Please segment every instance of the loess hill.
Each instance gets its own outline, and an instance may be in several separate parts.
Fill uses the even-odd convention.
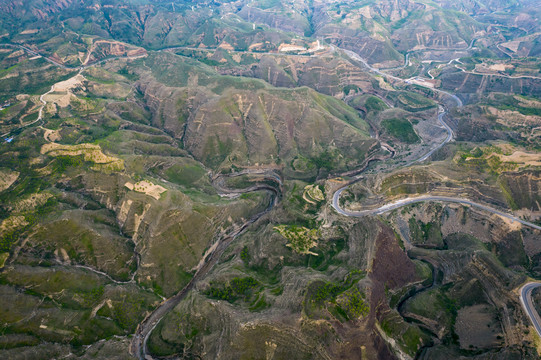
[[[351,183],[340,195],[337,205],[346,210],[374,209],[389,202],[422,195],[464,197],[539,225],[541,217],[541,123],[539,39],[540,8],[536,1],[365,0],[361,1],[280,0],[226,1],[7,0],[0,3],[0,277],[0,358],[15,359],[161,359],[539,359],[539,338],[519,303],[518,290],[523,283],[541,278],[540,232],[495,214],[459,204],[430,202],[408,205],[383,214],[355,217],[340,215],[332,205],[335,191]],[[452,127],[452,139],[424,161],[416,161],[446,140],[448,134],[440,120]],[[541,296],[537,290],[532,297],[538,309]]]

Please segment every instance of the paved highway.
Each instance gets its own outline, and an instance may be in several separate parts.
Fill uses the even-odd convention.
[[[521,219],[512,215],[483,204],[477,203],[468,199],[440,196],[431,196],[429,195],[403,199],[392,203],[387,204],[375,209],[370,209],[359,211],[352,211],[340,208],[339,199],[341,194],[349,185],[349,184],[336,191],[333,195],[332,205],[338,213],[347,216],[357,217],[384,213],[407,205],[420,202],[431,201],[458,203],[471,206],[476,207],[530,227],[541,230],[541,226],[535,224]],[[452,140],[453,135],[452,128],[442,119],[447,112],[441,105],[438,115],[438,120],[448,133],[446,139],[440,144],[418,159],[413,161],[406,165],[406,167],[411,165],[417,162],[421,162],[427,159],[436,151]],[[371,71],[385,77],[398,81],[409,83],[410,80],[405,80],[385,73],[369,65],[366,60],[362,58],[357,54],[351,51],[342,50],[353,59],[360,62]],[[463,102],[455,95],[442,90],[430,88],[432,90],[450,97],[456,102],[457,107],[463,107]],[[471,43],[469,48],[473,47],[474,39]]]
[[[162,317],[178,303],[194,285],[195,279],[204,276],[232,240],[245,230],[247,226],[259,218],[261,214],[258,214],[229,236],[222,240],[218,246],[220,251],[215,251],[209,256],[210,260],[205,262],[204,266],[184,289],[171,298],[166,300],[146,319],[139,326],[132,342],[132,353],[140,359],[147,357],[146,343],[150,334],[157,324],[161,321]],[[345,186],[337,190],[333,195],[332,205],[337,212],[345,216],[357,217],[381,214],[410,204],[428,201],[458,203],[479,208],[536,229],[541,230],[541,226],[526,221],[509,214],[488,206],[474,202],[468,199],[439,196],[421,196],[399,200],[382,206],[378,208],[358,211],[351,211],[340,207],[339,202],[340,194],[349,186]],[[534,288],[541,286],[541,283],[528,283],[521,288],[520,300],[527,314],[536,328],[537,333],[541,336],[541,320],[533,306],[531,298],[531,293]],[[421,162],[427,159],[436,151],[452,140],[453,131],[443,119],[446,112],[441,106],[438,115],[438,120],[448,133],[446,139],[440,144],[418,159],[407,165],[408,166],[416,162]],[[47,61],[62,68],[70,70],[81,70],[113,59],[107,59],[88,65],[75,68],[70,68],[21,45],[2,44],[1,45],[18,47],[32,54],[41,56]],[[379,75],[398,81],[405,82],[409,81],[385,73],[371,66],[363,59],[354,52],[343,50],[353,59],[359,61],[371,71]],[[454,99],[458,107],[462,107],[462,101],[454,95],[444,91],[431,88],[432,90],[446,95]],[[42,118],[42,111],[45,104],[42,94],[40,98],[42,105],[38,119]],[[273,206],[271,205],[263,213],[267,212]],[[406,56],[406,65],[408,60],[408,56]],[[276,201],[276,195],[272,203]],[[53,91],[54,85],[49,92]]]
[[[0,44],[0,46],[4,46],[11,47],[19,48],[31,54],[31,55],[38,56],[42,57],[43,59],[63,69],[68,70],[76,70],[76,68],[72,68],[65,66],[65,65],[58,62],[53,59],[46,57],[35,51],[27,47],[21,45],[4,43],[5,44]]]
[[[533,304],[531,295],[533,290],[538,287],[541,287],[541,283],[535,282],[529,282],[524,285],[520,290],[520,301],[526,313],[530,319],[538,335],[541,337],[541,319]]]
[[[70,70],[74,71],[78,70],[81,71],[101,64],[112,60],[119,59],[136,59],[147,55],[131,56],[117,56],[104,59],[90,63],[80,66],[70,67],[58,62],[53,59],[43,55],[27,47],[21,45],[15,44],[4,43],[0,45],[0,46],[15,47],[25,51],[32,55],[41,57],[46,61],[56,66],[65,70]]]
[[[447,136],[445,140],[429,151],[429,152],[422,156],[418,159],[413,161],[406,165],[407,166],[411,165],[418,162],[422,162],[429,158],[433,153],[440,149],[446,144],[452,140],[453,136],[453,132],[449,125],[443,120],[443,118],[446,112],[445,111],[441,106],[438,115],[438,120],[443,127],[447,132]]]
[[[374,209],[370,209],[358,211],[353,211],[341,208],[339,204],[340,193],[348,187],[344,187],[334,192],[332,205],[338,213],[346,216],[355,217],[360,217],[370,215],[376,215],[388,212],[395,209],[416,203],[429,201],[453,203],[457,203],[478,208],[488,212],[493,213],[508,219],[536,229],[541,231],[541,226],[524,220],[502,211],[496,209],[492,207],[475,202],[468,199],[442,196],[433,196],[429,195],[407,198],[395,201]]]
[[[429,195],[407,198],[386,204],[378,208],[357,211],[353,211],[341,208],[339,204],[340,194],[351,185],[349,184],[337,190],[333,195],[332,206],[341,215],[353,217],[360,217],[370,215],[377,215],[405,206],[416,203],[428,201],[432,201],[452,203],[457,203],[474,207],[495,214],[526,226],[541,230],[541,226],[521,219],[512,215],[489,206],[474,202],[468,199],[442,196],[431,196]],[[541,287],[541,283],[535,282],[529,282],[520,289],[520,300],[527,315],[534,326],[537,333],[541,338],[541,319],[534,306],[531,295],[534,288]],[[431,150],[420,158],[409,163],[406,167],[411,165],[417,162],[421,162],[427,159],[436,151],[442,147],[452,139],[453,134],[452,130],[449,126],[443,119],[446,112],[444,108],[440,106],[438,116],[438,120],[446,130],[448,134],[445,140],[435,148]],[[350,51],[344,51],[353,59],[361,62],[371,71],[385,77],[404,82],[410,83],[410,80],[406,80],[390,75],[370,66],[365,59]],[[457,107],[463,107],[462,101],[455,95],[442,90],[431,88],[432,90],[451,97],[456,103]],[[473,46],[475,39],[470,44],[469,49]]]

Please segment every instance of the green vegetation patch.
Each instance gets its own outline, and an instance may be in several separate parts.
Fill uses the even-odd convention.
[[[110,297],[97,313],[98,316],[102,316],[112,318],[120,327],[128,332],[133,332],[136,328],[145,312],[151,308],[151,304],[157,297],[146,292],[136,291],[130,288],[125,289],[121,288],[114,288],[107,295]]]
[[[494,93],[486,100],[489,105],[496,107],[501,110],[506,110],[517,111],[524,115],[528,115],[541,116],[541,103],[538,99],[532,98],[516,95],[511,95],[498,93]]]
[[[290,242],[286,246],[290,247],[296,252],[300,254],[309,254],[317,256],[317,254],[310,251],[310,249],[317,246],[317,241],[320,235],[320,231],[317,229],[309,229],[305,227],[301,226],[291,225],[280,225],[274,227],[274,230],[281,234],[285,238]]]
[[[55,143],[49,143],[42,146],[40,153],[55,157],[62,156],[78,156],[83,155],[85,161],[90,162],[94,164],[91,168],[98,171],[111,172],[120,171],[124,169],[124,164],[123,160],[115,157],[109,156],[103,153],[100,146],[95,144],[62,145]]]
[[[392,118],[390,119],[386,119],[381,122],[381,125],[384,129],[386,133],[402,142],[410,144],[417,143],[421,140],[414,130],[411,122],[406,119]]]
[[[351,93],[356,93],[361,91],[361,90],[358,86],[353,84],[350,84],[343,87],[343,91],[345,95],[349,95]]]
[[[399,92],[396,98],[399,105],[403,108],[408,111],[414,112],[427,110],[436,106],[436,103],[422,95],[412,92]]]
[[[368,114],[373,113],[377,113],[389,109],[389,108],[383,100],[375,96],[371,95],[360,95],[353,97],[349,104],[356,109],[360,109],[364,111]]]
[[[411,236],[411,240],[414,244],[429,247],[441,248],[444,245],[440,225],[438,221],[433,221],[426,223],[418,221],[413,217],[409,219],[409,227]]]
[[[5,253],[0,253],[0,269],[4,267],[5,263],[9,257],[9,253],[7,252],[3,252]]]
[[[418,352],[421,347],[430,341],[430,337],[425,333],[416,325],[406,323],[402,317],[397,312],[393,311],[384,315],[383,319],[381,321],[381,328],[385,334],[396,341],[401,349],[409,355],[413,357]]]
[[[13,334],[31,334],[43,341],[70,343],[76,346],[84,345],[116,335],[122,336],[134,332],[137,325],[158,299],[155,295],[141,290],[134,285],[114,285],[94,274],[64,267],[34,267],[23,265],[15,265],[2,272],[0,279],[0,298],[9,300],[0,310],[0,319],[5,324],[1,331]]]
[[[190,187],[201,181],[201,180],[206,174],[205,170],[200,166],[196,164],[185,164],[180,165],[175,163],[174,165],[165,170],[165,175],[168,180],[175,183],[185,186]]]
[[[369,306],[365,294],[358,289],[355,285],[365,274],[360,271],[352,271],[344,281],[336,283],[334,282],[326,282],[322,280],[317,280],[309,284],[305,294],[304,305],[304,309],[307,315],[312,318],[326,317],[330,314],[342,322],[356,319],[366,316],[369,312]],[[327,309],[327,313],[323,311]]]
[[[369,112],[377,112],[382,111],[388,109],[388,106],[380,99],[374,96],[369,96],[366,100],[364,105],[368,113]]]
[[[356,288],[352,288],[352,289],[344,293],[337,301],[340,306],[345,312],[348,316],[348,318],[352,319],[366,316],[369,312],[369,307],[366,301],[366,294],[362,293]]]
[[[55,253],[66,261],[92,266],[107,273],[114,278],[121,280],[129,280],[133,265],[133,245],[124,238],[108,231],[100,221],[106,222],[111,221],[106,212],[101,215],[97,212],[72,212],[70,216],[58,221],[54,221],[34,229],[34,233],[28,239],[29,243],[36,250],[42,252],[44,256],[53,257]],[[82,219],[91,220],[90,224],[85,224]]]
[[[453,159],[457,164],[475,168],[479,171],[484,172],[489,172],[493,174],[498,174],[515,171],[523,168],[534,167],[538,167],[541,162],[541,157],[539,153],[522,151],[521,149],[508,144],[501,144],[493,146],[476,147],[470,150],[458,152]]]
[[[0,222],[0,252],[10,252],[13,246],[23,234],[44,217],[52,211],[56,204],[56,199],[49,195],[39,194],[35,194],[32,201],[26,201],[27,199],[20,201],[11,200],[11,204],[15,206],[11,214]],[[11,194],[16,199],[21,200],[26,193],[22,192],[17,199],[17,193]],[[24,190],[30,190],[29,186]],[[7,215],[8,211],[1,215]]]
[[[437,321],[438,325],[447,329],[451,329],[454,324],[457,312],[457,304],[455,300],[448,297],[446,293],[439,289],[434,289],[422,292],[407,300],[404,307],[404,311]],[[450,336],[451,332],[446,334]]]
[[[307,185],[304,189],[303,198],[308,202],[314,204],[325,200],[325,197],[323,192],[320,187],[321,186],[315,185]]]
[[[208,297],[216,299],[225,300],[232,303],[239,299],[241,299],[246,302],[250,300],[255,290],[261,287],[261,285],[258,281],[251,277],[246,277],[242,278],[236,277],[225,284],[221,284],[211,283],[211,287],[203,293]]]
[[[314,282],[309,286],[307,298],[312,302],[317,305],[321,306],[327,301],[335,299],[340,293],[344,291],[343,287],[339,285],[331,283],[319,282]]]

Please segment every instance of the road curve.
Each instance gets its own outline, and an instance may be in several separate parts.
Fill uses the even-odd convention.
[[[339,198],[342,191],[346,189],[346,186],[334,192],[332,205],[339,214],[352,217],[360,217],[370,215],[377,215],[385,213],[395,209],[416,203],[431,201],[439,202],[456,203],[475,207],[488,212],[493,213],[508,219],[536,229],[541,231],[541,226],[524,220],[507,213],[486,205],[475,202],[468,199],[443,196],[434,196],[428,195],[402,199],[389,203],[377,208],[358,211],[354,211],[341,208],[339,204]]]
[[[447,136],[445,140],[432,149],[424,155],[422,156],[418,159],[414,160],[406,165],[406,167],[413,164],[418,162],[422,162],[426,160],[435,152],[440,149],[446,144],[452,140],[453,136],[453,132],[451,128],[443,119],[444,115],[445,117],[446,111],[441,106],[438,115],[438,120],[442,126],[447,132]]]
[[[340,208],[339,199],[342,192],[350,186],[349,184],[337,190],[333,195],[332,206],[337,212],[342,215],[354,217],[359,217],[369,215],[375,215],[387,212],[410,204],[428,201],[433,201],[457,203],[476,207],[530,227],[541,230],[541,226],[535,224],[521,219],[512,215],[483,204],[477,203],[468,199],[442,196],[431,196],[429,195],[403,199],[392,203],[387,204],[375,209],[370,209],[359,211],[352,211]],[[438,120],[448,133],[446,139],[436,147],[418,159],[408,163],[405,168],[417,162],[421,162],[427,159],[436,151],[452,140],[453,132],[449,125],[442,119],[446,113],[445,107],[440,106],[438,116]],[[385,73],[369,65],[366,60],[362,58],[357,54],[351,51],[342,50],[353,59],[359,61],[371,71],[379,75],[410,84],[409,80],[405,80]],[[432,90],[450,97],[456,102],[457,107],[463,107],[463,102],[457,96],[448,92],[439,89],[429,88]],[[475,38],[469,46],[473,46]]]
[[[19,48],[27,52],[32,55],[41,57],[46,61],[56,66],[65,70],[74,71],[82,71],[89,68],[96,66],[109,61],[119,59],[131,59],[131,60],[139,58],[146,56],[147,55],[131,56],[116,56],[96,61],[79,66],[67,66],[55,60],[40,53],[22,45],[16,44],[4,43],[0,43],[0,46],[5,46],[15,48]]]
[[[8,47],[19,48],[31,54],[32,55],[39,56],[48,62],[56,66],[65,70],[72,71],[77,71],[78,69],[78,74],[87,69],[101,64],[112,60],[121,59],[136,59],[142,56],[136,56],[132,57],[128,56],[118,56],[104,59],[81,66],[77,67],[72,67],[66,66],[27,47],[21,45],[5,43],[1,43],[0,46],[6,46]],[[50,90],[45,93],[41,95],[39,99],[42,104],[39,110],[38,118],[30,123],[24,124],[3,134],[0,134],[0,139],[8,138],[12,134],[20,130],[30,126],[42,120],[43,118],[43,111],[47,103],[44,99],[44,97],[54,91],[56,83],[51,86]]]
[[[526,313],[530,319],[539,337],[541,337],[541,319],[533,304],[532,296],[532,292],[536,287],[541,287],[541,283],[537,282],[527,282],[520,290],[520,301]]]
[[[398,200],[384,205],[378,208],[358,211],[353,211],[341,208],[339,202],[341,193],[351,185],[351,183],[339,189],[333,194],[332,203],[333,208],[341,215],[353,217],[360,217],[370,215],[378,215],[408,205],[428,201],[455,203],[471,206],[500,216],[541,231],[541,226],[521,219],[512,215],[483,204],[477,203],[468,199],[442,196],[434,196],[426,195]],[[541,282],[528,282],[520,290],[520,301],[526,313],[533,325],[539,337],[541,337],[541,318],[534,307],[531,295],[534,288],[541,287]],[[440,106],[438,116],[438,120],[446,130],[448,134],[447,138],[439,145],[418,159],[408,163],[405,168],[417,162],[421,162],[427,159],[436,151],[442,147],[452,139],[453,134],[452,129],[448,126],[443,119],[446,112],[444,108]],[[394,76],[386,74],[381,71],[370,66],[365,59],[350,51],[344,51],[353,59],[361,62],[371,71],[383,76],[396,80],[410,83],[410,80],[404,80]],[[442,90],[431,88],[432,90],[450,97],[456,102],[457,107],[463,107],[462,101],[455,95]],[[474,39],[471,43],[469,48],[473,47]]]
[[[216,261],[232,240],[243,232],[247,227],[270,209],[277,200],[275,196],[270,206],[263,212],[255,216],[238,229],[221,241],[217,250],[211,253],[208,260],[187,286],[174,296],[166,300],[147,318],[140,324],[132,341],[131,353],[140,359],[147,358],[146,343],[151,332],[158,324],[166,313],[170,311],[187,293],[194,285],[197,279],[204,276],[213,266]],[[353,217],[358,217],[381,214],[401,207],[420,202],[431,201],[457,203],[479,208],[541,231],[541,226],[537,225],[491,207],[466,199],[441,196],[424,196],[402,199],[382,206],[378,208],[359,211],[351,211],[340,207],[339,202],[340,195],[349,185],[337,190],[333,195],[332,206],[341,215]],[[532,303],[531,294],[534,288],[541,287],[541,283],[531,282],[524,285],[520,290],[520,300],[537,333],[541,337],[541,320]],[[64,65],[50,58],[44,56],[24,46],[11,44],[0,44],[0,46],[18,47],[34,55],[39,55],[52,64],[67,70],[83,70],[120,57],[105,59],[92,64],[72,68]],[[407,165],[426,160],[435,152],[451,140],[453,135],[452,129],[443,120],[446,110],[441,106],[438,115],[438,120],[448,133],[445,140],[420,158]],[[408,81],[385,73],[371,66],[355,52],[345,50],[346,54],[355,60],[362,62],[369,70],[379,75],[399,81],[408,83]],[[461,100],[455,95],[439,89],[429,88],[434,91],[448,96],[454,99],[459,108],[463,105]],[[45,104],[42,97],[48,93],[42,95],[40,99],[43,105],[40,111],[38,119],[42,118],[42,110]],[[405,65],[407,65],[409,54],[406,54]],[[255,191],[251,187],[248,191]],[[470,48],[474,45],[472,40]],[[268,187],[263,190],[270,191]],[[53,91],[54,85],[49,92]]]
[[[403,199],[387,204],[375,209],[370,209],[358,211],[351,211],[340,207],[339,200],[341,193],[351,185],[349,184],[337,190],[333,195],[332,205],[335,210],[340,214],[345,216],[358,217],[369,215],[375,215],[384,213],[410,204],[428,201],[434,201],[454,203],[458,203],[478,208],[498,215],[508,219],[536,229],[541,231],[541,226],[535,224],[521,219],[512,215],[483,204],[477,203],[468,199],[442,196],[431,196],[429,195]],[[445,108],[441,106],[438,115],[438,120],[448,133],[446,139],[436,147],[418,159],[408,163],[405,168],[417,162],[421,162],[429,158],[433,153],[441,148],[447,143],[452,140],[453,132],[449,125],[442,119],[446,113]],[[345,50],[345,53],[355,60],[359,61],[371,71],[386,77],[403,82],[409,83],[409,80],[405,80],[391,75],[386,74],[368,64],[367,61],[354,52]],[[429,88],[432,90],[450,97],[456,102],[457,107],[462,107],[463,103],[457,96],[448,92],[439,89]]]

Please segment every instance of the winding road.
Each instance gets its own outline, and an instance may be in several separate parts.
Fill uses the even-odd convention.
[[[20,45],[16,44],[2,43],[0,46],[4,46],[18,48],[27,52],[32,55],[41,57],[48,62],[49,62],[56,66],[66,70],[77,70],[77,68],[74,68],[68,67],[63,64],[56,61],[55,60],[45,56],[27,47]]]
[[[227,175],[219,175],[213,178],[212,182],[218,193],[224,196],[237,196],[244,193],[259,191],[265,191],[271,194],[270,204],[264,210],[258,213],[217,241],[215,246],[205,254],[198,267],[195,274],[188,284],[176,294],[168,299],[164,298],[162,303],[139,324],[131,343],[130,352],[140,359],[152,358],[147,350],[147,343],[149,336],[165,315],[177,305],[195,285],[195,284],[209,272],[232,241],[241,234],[252,224],[273,208],[281,194],[282,181],[281,177],[271,170],[247,170]],[[224,177],[234,177],[248,174],[257,175],[278,185],[276,187],[263,183],[258,183],[245,189],[230,189],[226,187],[224,181]],[[17,47],[28,52],[33,55],[40,56],[50,63],[66,70],[78,70],[79,75],[85,69],[116,59],[123,58],[133,59],[138,57],[119,56],[105,59],[78,67],[68,67],[21,45],[5,44],[0,44],[4,46]],[[42,120],[44,107],[48,104],[43,98],[48,94],[54,91],[56,84],[53,84],[49,91],[41,95],[39,99],[42,104],[38,117],[35,121],[29,123],[0,136],[5,137],[12,133]],[[136,272],[133,273],[131,279],[127,281],[118,281],[105,273],[87,266],[77,265],[76,266],[106,277],[111,281],[118,284],[134,283]]]
[[[478,208],[484,211],[498,215],[502,217],[521,224],[541,231],[541,226],[525,220],[487,205],[481,204],[468,199],[452,197],[426,195],[401,199],[381,206],[377,208],[357,211],[348,210],[340,207],[339,201],[342,192],[351,186],[358,178],[334,192],[332,200],[332,206],[341,215],[352,217],[359,217],[371,215],[379,215],[411,204],[429,201],[452,203],[456,203]],[[533,305],[533,301],[531,295],[534,288],[541,287],[541,282],[528,282],[520,290],[520,301],[526,313],[533,325],[539,337],[541,337],[541,318]],[[453,132],[449,125],[443,119],[446,112],[444,107],[440,105],[438,116],[438,120],[445,129],[448,134],[445,140],[427,153],[416,160],[409,163],[406,167],[413,165],[415,163],[425,161],[436,151],[452,140],[453,136]],[[344,50],[344,52],[355,60],[359,61],[371,71],[379,75],[398,81],[405,82],[409,84],[411,80],[406,80],[387,74],[370,66],[365,59],[350,51]],[[463,102],[455,95],[439,89],[429,88],[432,90],[452,98],[458,107],[463,107]],[[474,39],[468,48],[473,47]]]
[[[136,56],[118,56],[104,59],[76,67],[69,67],[39,53],[27,47],[21,45],[15,44],[4,43],[0,45],[15,48],[19,48],[33,55],[41,57],[46,61],[65,70],[74,71],[78,70],[78,74],[80,74],[86,69],[117,59],[136,59],[146,55]],[[56,83],[51,86],[50,90],[40,96],[39,100],[42,104],[39,110],[38,117],[36,120],[29,122],[0,135],[0,139],[6,139],[15,133],[42,120],[43,116],[43,111],[47,103],[44,99],[45,96],[53,92],[54,92]]]
[[[278,199],[279,192],[268,185],[253,186],[243,190],[237,190],[227,189],[224,184],[223,179],[218,177],[212,180],[215,188],[224,195],[231,195],[259,190],[273,191],[273,199],[265,211],[256,215],[231,234],[219,240],[215,249],[209,253],[207,257],[203,259],[201,265],[192,279],[181,291],[158,306],[138,327],[131,344],[130,352],[141,360],[152,358],[148,352],[147,343],[150,335],[166,314],[174,308],[188,293],[194,287],[198,280],[204,277],[213,267],[225,250],[234,239],[246,230],[246,228],[271,209]],[[340,208],[339,201],[341,193],[351,185],[349,184],[336,191],[333,195],[332,205],[338,213],[345,216],[356,217],[381,214],[410,204],[428,201],[435,201],[464,204],[487,211],[536,229],[541,230],[541,226],[526,221],[486,205],[480,204],[467,199],[429,195],[403,199],[384,205],[378,208],[359,211],[352,211]],[[444,106],[440,106],[438,114],[438,120],[447,133],[446,139],[442,142],[414,161],[410,162],[406,167],[426,160],[436,151],[452,140],[453,132],[450,126],[444,121],[444,117],[447,112]],[[384,73],[378,69],[371,67],[367,62],[355,53],[343,50],[348,55],[355,60],[360,62],[371,71],[379,75],[401,82],[409,83],[409,81]],[[456,96],[442,90],[430,88],[430,89],[453,99],[457,107],[463,106],[462,101]],[[281,179],[275,174],[270,174],[267,179],[278,183],[282,187]],[[359,172],[365,170],[370,160],[365,165]],[[244,173],[233,174],[229,176],[238,176]]]
[[[447,132],[447,136],[445,140],[444,141],[433,148],[427,153],[419,158],[411,162],[407,165],[405,166],[408,166],[418,162],[422,162],[429,158],[433,153],[440,149],[447,143],[451,141],[453,137],[453,132],[449,125],[443,120],[443,118],[446,112],[445,111],[443,107],[440,107],[439,110],[438,116],[438,120],[443,127]]]
[[[213,183],[218,191],[224,194],[236,194],[258,190],[272,191],[274,195],[273,199],[265,211],[256,215],[250,220],[227,236],[219,240],[215,249],[209,253],[207,257],[202,260],[201,265],[192,279],[182,290],[172,297],[166,300],[146,318],[139,324],[131,344],[131,353],[141,360],[152,359],[147,349],[147,342],[152,332],[167,313],[173,309],[188,293],[195,285],[197,281],[205,276],[213,267],[225,250],[234,239],[246,230],[246,228],[271,209],[278,199],[279,192],[265,184],[260,190],[255,185],[241,191],[228,189],[224,185],[223,179],[214,178]],[[333,194],[332,205],[338,213],[345,216],[356,217],[381,214],[410,204],[428,201],[434,201],[463,204],[481,209],[534,228],[541,230],[540,226],[518,218],[512,215],[483,204],[477,203],[468,199],[440,196],[432,196],[428,195],[403,199],[384,205],[378,208],[359,211],[351,211],[340,207],[339,202],[341,193],[351,185],[351,183],[339,189]],[[440,106],[438,114],[438,120],[447,133],[445,140],[417,159],[409,163],[406,167],[426,160],[436,151],[452,140],[453,132],[450,126],[444,121],[444,117],[447,112],[444,106]],[[387,74],[369,65],[367,61],[351,51],[341,49],[354,60],[361,62],[370,71],[382,76],[410,84],[409,80],[405,80],[395,76]],[[524,296],[529,301],[530,307],[524,305],[528,315],[536,327],[537,332],[541,335],[541,320],[531,305],[531,296]],[[463,106],[462,101],[456,96],[442,90],[430,88],[431,90],[449,97],[453,99],[457,107]],[[536,283],[530,283],[526,291],[530,295],[533,288],[541,285]],[[276,174],[268,178],[277,182],[281,185],[281,180]],[[369,160],[359,172],[361,173],[368,166]],[[229,176],[236,176],[240,174],[232,174]],[[474,44],[474,39],[470,46]]]
[[[454,203],[458,203],[478,208],[498,215],[508,219],[536,229],[541,231],[541,226],[521,219],[510,214],[486,205],[478,203],[468,199],[442,196],[433,196],[429,195],[407,198],[383,205],[379,208],[357,211],[353,211],[341,208],[339,202],[341,193],[351,185],[351,183],[339,189],[333,194],[332,205],[335,210],[340,214],[346,216],[357,217],[381,214],[410,204],[428,201],[433,201]],[[419,158],[409,163],[405,167],[411,166],[415,163],[425,161],[436,151],[452,140],[453,136],[453,132],[450,126],[444,121],[444,117],[447,112],[443,106],[439,107],[438,120],[447,132],[447,136],[444,141]],[[395,76],[387,74],[369,65],[367,61],[354,52],[347,50],[342,50],[353,59],[360,62],[371,71],[377,74],[391,79],[409,84],[411,80],[405,80]],[[426,87],[436,92],[440,93],[452,98],[455,102],[457,107],[462,107],[463,103],[457,96],[448,92],[442,90]],[[471,48],[473,44],[473,40],[469,47]]]
[[[138,327],[132,340],[130,352],[140,359],[152,358],[147,351],[147,341],[154,328],[159,324],[163,317],[181,301],[195,285],[198,280],[202,278],[209,272],[232,241],[241,234],[253,223],[270,210],[277,202],[281,192],[270,185],[261,184],[242,190],[226,189],[221,179],[214,179],[217,190],[236,194],[261,190],[271,192],[271,200],[268,207],[235,229],[228,235],[218,240],[217,245],[202,261],[201,265],[190,282],[174,296],[161,303]],[[342,216],[357,217],[380,214],[412,204],[429,201],[464,204],[483,210],[536,229],[541,231],[541,226],[534,224],[492,207],[463,198],[425,195],[398,200],[381,206],[377,208],[355,211],[341,208],[339,202],[342,192],[352,184],[351,183],[335,191],[332,200],[332,207]],[[529,282],[520,289],[520,301],[538,333],[541,337],[541,319],[532,304],[531,293],[535,287],[540,287],[541,283]],[[406,167],[427,160],[431,155],[453,139],[453,132],[451,128],[444,120],[447,111],[444,106],[440,106],[437,119],[447,133],[446,138],[439,144],[417,159],[405,165]],[[352,51],[340,49],[354,60],[362,63],[369,71],[392,80],[409,84],[411,80],[406,80],[386,73],[369,65],[367,61]],[[4,46],[18,47],[32,54],[41,56],[47,61],[66,70],[82,70],[116,58],[105,59],[95,63],[75,68],[67,67],[28,48],[20,45],[0,44]],[[456,96],[445,91],[428,87],[431,90],[453,99],[457,107],[463,106],[462,101]],[[54,84],[49,91],[39,97],[42,104],[38,118],[34,123],[42,119],[42,111],[46,104],[42,97],[54,90]],[[267,176],[267,179],[277,183],[281,189],[282,184],[280,178],[276,174]],[[409,52],[403,65],[407,66],[409,59]],[[474,39],[468,48],[473,47]]]
[[[532,298],[532,291],[536,288],[541,287],[541,283],[535,282],[527,282],[520,290],[520,301],[526,313],[533,325],[538,335],[541,337],[541,319],[539,315],[534,306]]]
[[[339,202],[341,193],[351,185],[351,183],[339,189],[333,194],[332,205],[335,210],[340,214],[346,216],[357,217],[381,214],[410,204],[428,201],[433,201],[463,204],[481,209],[488,212],[493,213],[508,219],[536,229],[541,231],[541,226],[527,221],[510,214],[486,205],[478,203],[468,199],[442,196],[433,196],[429,195],[407,198],[383,205],[379,208],[357,211],[353,211],[341,208]],[[410,166],[418,162],[422,162],[426,160],[436,151],[452,140],[453,136],[453,132],[450,126],[444,121],[444,117],[447,112],[443,106],[439,107],[438,120],[447,132],[446,139],[421,157],[409,163],[406,167]],[[342,50],[354,60],[359,61],[371,71],[377,74],[391,79],[397,81],[404,82],[409,84],[411,80],[405,80],[395,76],[387,74],[369,65],[367,61],[354,52],[347,50]],[[442,90],[426,87],[436,92],[440,93],[452,98],[455,102],[457,107],[462,107],[463,103],[457,96],[448,92]],[[469,47],[471,48],[473,44],[473,40]]]
[[[99,60],[92,62],[88,63],[88,59],[91,53],[88,54],[86,59],[84,65],[71,67],[72,66],[67,66],[53,59],[42,54],[27,47],[17,44],[4,43],[0,43],[0,46],[4,46],[18,48],[27,52],[32,55],[41,57],[46,61],[52,64],[65,70],[75,71],[77,70],[81,71],[112,60],[119,59],[136,59],[147,55],[129,56],[116,56]]]
[[[335,192],[333,196],[333,206],[337,212],[343,215],[353,217],[360,217],[370,215],[379,215],[393,210],[402,207],[416,203],[431,201],[437,202],[456,203],[475,207],[488,212],[493,213],[508,219],[536,229],[541,231],[541,226],[535,224],[521,219],[512,215],[488,206],[464,198],[460,198],[441,196],[434,196],[428,195],[402,199],[384,205],[378,208],[358,211],[353,211],[341,208],[338,203],[341,192],[348,187],[343,187]]]
[[[39,99],[42,104],[39,110],[37,119],[26,124],[23,124],[15,129],[13,129],[5,133],[0,135],[0,138],[7,138],[13,133],[32,125],[42,120],[43,116],[43,111],[47,103],[44,99],[44,97],[54,91],[55,85],[57,84],[53,84],[50,89],[50,90],[45,93],[41,95]]]

